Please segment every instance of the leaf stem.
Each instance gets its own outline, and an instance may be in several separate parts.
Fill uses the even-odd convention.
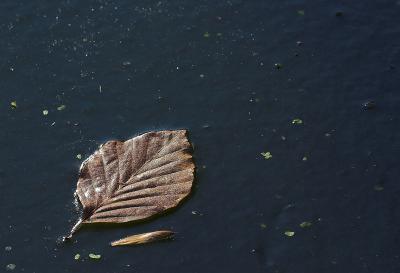
[[[83,221],[84,220],[80,219],[78,221],[72,228],[69,235],[63,238],[63,240],[64,242],[72,238],[73,234],[77,232],[75,231],[78,231],[83,224]]]

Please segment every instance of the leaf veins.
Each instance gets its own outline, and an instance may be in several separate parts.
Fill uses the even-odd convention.
[[[191,146],[187,138],[187,130],[177,130],[173,131],[159,131],[146,133],[123,142],[117,141],[109,141],[102,145],[98,150],[82,163],[79,174],[75,195],[83,206],[83,214],[81,218],[72,229],[68,239],[79,229],[82,224],[101,223],[121,223],[147,219],[168,209],[175,207],[190,193],[194,177],[194,165],[191,153]]]

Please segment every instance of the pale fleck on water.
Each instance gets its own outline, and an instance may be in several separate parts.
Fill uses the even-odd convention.
[[[6,266],[6,270],[9,271],[13,271],[16,267],[16,265],[14,264],[9,264]]]

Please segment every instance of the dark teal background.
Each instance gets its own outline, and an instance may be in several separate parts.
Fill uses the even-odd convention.
[[[388,273],[400,272],[400,183],[399,179],[400,127],[400,2],[395,0],[333,1],[190,1],[43,1],[1,0],[0,6],[0,267],[3,271],[8,263],[17,264],[15,272],[187,272],[259,272],[290,273],[329,272]],[[86,159],[104,140],[127,139],[147,130],[187,128],[195,148],[195,158],[198,169],[194,194],[175,212],[147,223],[116,228],[82,229],[71,244],[58,244],[57,239],[66,234],[78,216],[74,209],[73,198],[80,161],[75,156],[80,153]],[[174,241],[129,248],[110,248],[108,243],[124,236],[159,229],[171,229],[179,233]],[[368,100],[376,101],[376,109],[366,110],[361,105]],[[87,260],[88,253],[102,254],[101,261]],[[266,161],[259,153],[270,151],[274,157]],[[298,226],[304,220],[314,224],[305,230]],[[302,125],[291,124],[296,117],[304,120]],[[80,253],[85,261],[74,261],[75,253]],[[296,231],[293,237],[284,236],[286,230]],[[10,101],[17,101],[17,109],[11,109]],[[66,105],[65,111],[56,110],[59,105]],[[282,69],[276,69],[274,63],[282,63]],[[44,109],[50,110],[46,117],[41,113]],[[11,251],[4,251],[5,246],[13,246]],[[192,215],[193,210],[204,215]]]

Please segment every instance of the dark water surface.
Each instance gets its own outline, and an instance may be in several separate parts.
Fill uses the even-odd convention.
[[[1,0],[0,5],[0,193],[0,272],[5,271],[8,264],[16,264],[15,272],[187,272],[305,272],[400,272],[400,183],[399,179],[400,127],[400,2],[395,0],[335,1],[190,1],[31,1]],[[78,216],[74,209],[73,198],[80,161],[75,155],[89,156],[99,144],[110,139],[126,139],[149,129],[188,128],[195,148],[195,158],[198,169],[194,194],[177,211],[150,222],[118,228],[86,228],[79,232],[70,244],[57,244],[58,237],[66,234]],[[174,241],[129,248],[110,248],[108,242],[128,235],[158,229],[171,229],[179,233]],[[368,100],[375,101],[376,107],[367,111],[361,105]],[[93,261],[86,258],[89,253],[102,254],[101,260]],[[306,220],[313,225],[304,229],[298,225]],[[273,158],[265,160],[260,152],[270,152]],[[75,253],[80,253],[84,260],[74,261]],[[294,237],[285,236],[284,231],[295,231]],[[303,124],[291,124],[295,118],[301,119]],[[17,101],[17,108],[12,110],[11,101]],[[67,107],[58,112],[60,105]]]

